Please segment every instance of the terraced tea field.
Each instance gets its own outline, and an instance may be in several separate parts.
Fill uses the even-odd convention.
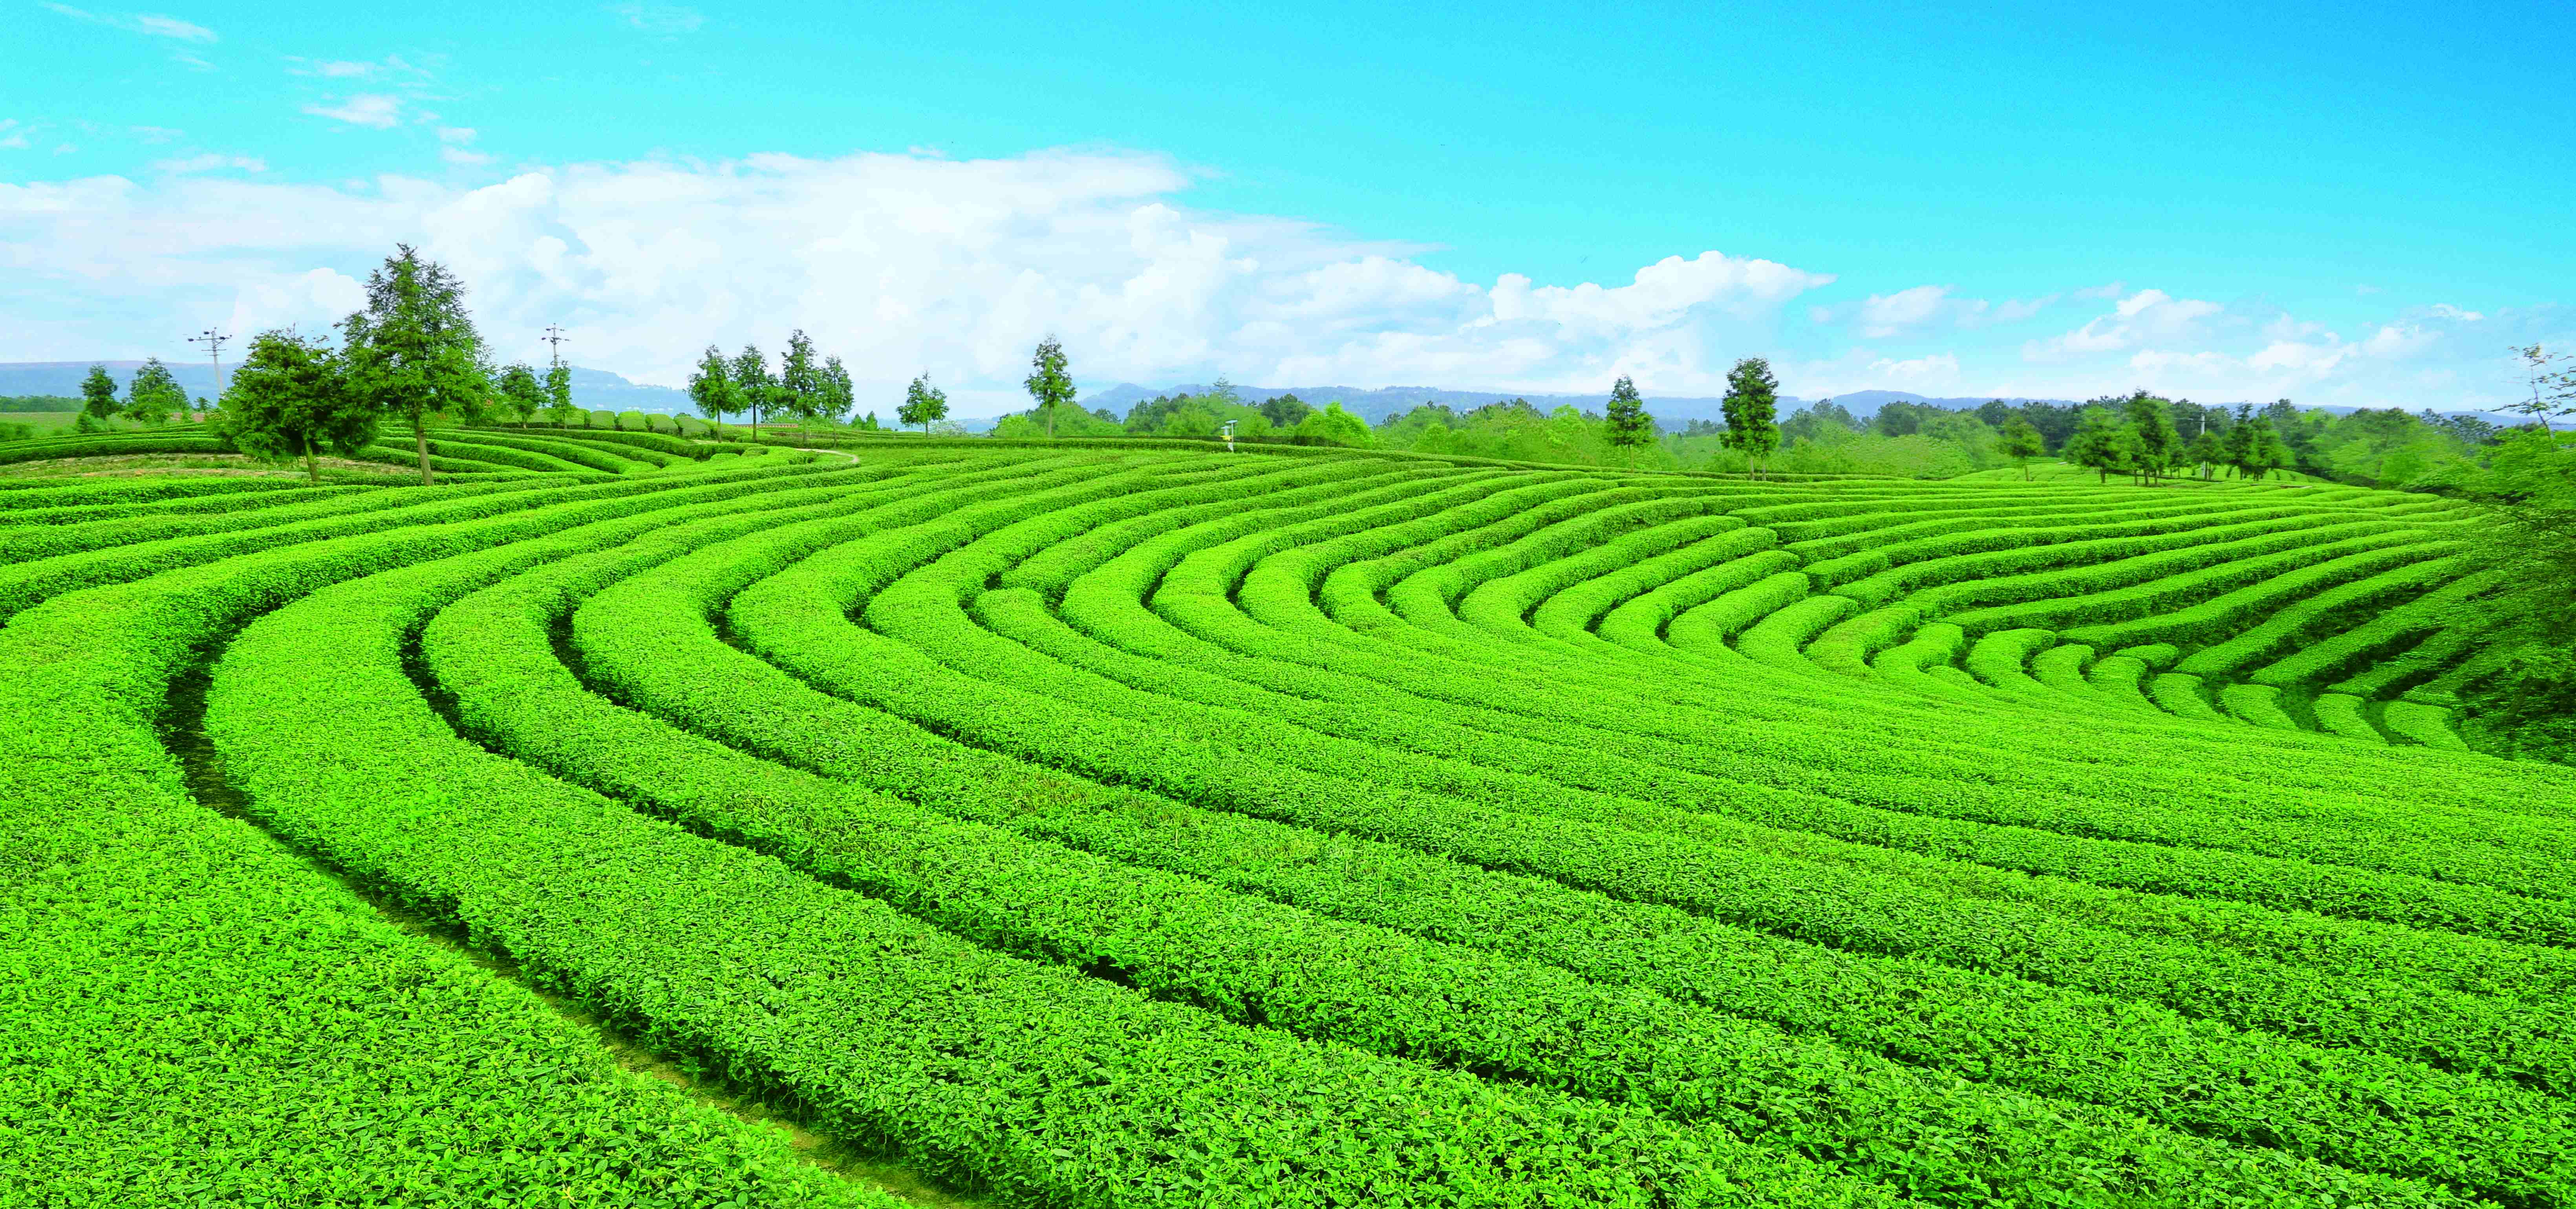
[[[1002,1205],[2575,1205],[2576,772],[2466,751],[2448,694],[2484,661],[2463,507],[2434,497],[2301,484],[1783,482],[1505,466],[1294,448],[1230,456],[1178,445],[915,441],[704,460],[685,443],[463,432],[441,445],[466,480],[427,488],[257,479],[10,480],[0,491],[0,725],[11,736],[0,1008],[0,1198],[43,1203],[894,1204],[703,1098],[711,1090],[790,1107],[808,1130]],[[687,1088],[622,1067],[591,1020],[690,1076]]]

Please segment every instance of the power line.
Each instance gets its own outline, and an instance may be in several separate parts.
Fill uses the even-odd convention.
[[[189,343],[204,343],[208,346],[213,375],[213,388],[219,396],[222,392],[222,381],[220,367],[220,351],[223,344],[232,338],[229,334],[222,334],[210,327],[198,335],[187,338]]]

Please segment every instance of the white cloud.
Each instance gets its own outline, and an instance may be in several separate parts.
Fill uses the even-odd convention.
[[[2205,321],[2223,309],[2219,304],[2202,300],[2176,299],[2161,290],[2149,288],[2119,300],[2110,314],[2099,316],[2080,327],[2052,339],[2028,341],[2022,350],[2026,362],[2062,362],[2091,354],[2124,351],[2149,343],[2198,336]]]
[[[57,3],[47,3],[42,6],[62,16],[148,35],[199,43],[212,43],[218,40],[216,34],[208,28],[167,15],[97,13]]]
[[[1820,326],[1847,321],[1857,323],[1862,339],[1879,340],[1918,334],[1939,328],[1970,330],[2031,319],[2062,296],[2053,294],[2031,299],[2009,299],[2002,302],[1954,297],[1951,285],[1922,285],[1888,294],[1872,294],[1861,302],[1832,307],[1810,307],[1809,320]]]
[[[189,22],[161,15],[143,14],[133,18],[140,31],[153,36],[169,37],[186,41],[208,43],[216,41],[216,35],[209,29]]]
[[[1050,330],[1065,339],[1081,382],[1235,379],[1593,390],[1624,372],[1658,393],[1712,393],[1734,357],[1763,341],[1780,308],[1831,277],[1756,258],[1712,252],[1666,258],[1619,281],[1545,286],[1515,273],[1481,284],[1412,261],[1414,246],[1364,240],[1289,219],[1192,211],[1177,202],[1193,175],[1157,157],[1070,151],[974,162],[879,154],[820,160],[764,155],[733,162],[581,164],[527,172],[479,189],[390,176],[359,188],[175,175],[147,185],[111,177],[0,187],[0,273],[41,285],[0,309],[40,310],[68,297],[117,299],[85,348],[117,345],[138,320],[218,290],[233,293],[238,327],[334,319],[312,274],[358,278],[399,239],[418,243],[462,275],[487,334],[502,356],[533,356],[546,323],[578,327],[585,362],[676,384],[704,344],[778,343],[797,326],[889,391],[925,369],[974,398],[1008,402],[1032,342]],[[39,352],[0,334],[0,358]]]
[[[647,3],[625,3],[611,6],[607,11],[622,17],[631,28],[654,34],[667,36],[695,32],[704,24],[704,15],[685,7]]]
[[[363,93],[353,95],[335,105],[306,105],[302,112],[347,123],[381,129],[391,128],[400,121],[401,98],[386,94]]]
[[[477,137],[477,130],[466,127],[449,127],[441,126],[436,132],[441,142],[450,145],[467,145],[473,143]]]
[[[1944,303],[1951,286],[1924,285],[1885,295],[1872,295],[1858,308],[1863,338],[1879,339],[1897,335],[1930,322],[1945,310]]]
[[[411,62],[400,55],[389,55],[380,61],[320,60],[288,55],[288,74],[329,79],[364,80],[392,79],[417,83],[429,81],[432,74],[428,68]],[[433,55],[427,61],[436,64],[442,57]]]
[[[25,149],[31,145],[31,136],[39,128],[25,125],[16,119],[0,119],[0,149]]]
[[[452,146],[441,147],[440,155],[442,162],[455,166],[477,166],[490,163],[494,157],[488,154]]]
[[[202,153],[193,156],[155,161],[153,166],[156,171],[175,175],[229,169],[258,173],[266,170],[266,163],[261,158],[214,153]]]
[[[1366,239],[1284,217],[1194,210],[1183,200],[1197,174],[1154,156],[1083,150],[974,161],[899,154],[577,164],[527,169],[482,187],[409,175],[314,185],[243,176],[241,160],[189,157],[142,181],[110,176],[0,186],[0,361],[143,355],[136,333],[187,328],[225,298],[234,330],[337,320],[363,277],[398,240],[416,243],[461,274],[486,335],[504,359],[540,357],[549,322],[575,329],[583,363],[676,385],[705,344],[778,346],[796,326],[845,359],[871,399],[894,396],[915,373],[932,372],[971,415],[1016,408],[1029,345],[1050,330],[1064,339],[1085,386],[1206,380],[1591,392],[1628,373],[1651,395],[1716,395],[1735,357],[1771,356],[1787,392],[1810,398],[1881,386],[1940,396],[2091,397],[2139,386],[2208,401],[2257,399],[2453,408],[2503,401],[2517,390],[2503,346],[2576,338],[2567,312],[2418,307],[2351,324],[2323,324],[2265,304],[2207,302],[2162,289],[2121,289],[2060,335],[2027,343],[1973,330],[2076,297],[1984,303],[1938,285],[1872,295],[1881,327],[1929,314],[1911,333],[1947,332],[1938,348],[1873,348],[1867,339],[1819,360],[1784,342],[1778,325],[1832,276],[1743,254],[1677,255],[1593,282],[1546,284],[1516,272],[1473,281],[1422,262],[1423,245]],[[468,126],[438,127],[441,153],[481,154]],[[1855,303],[1835,313],[1866,323]]]
[[[178,129],[144,125],[129,127],[130,131],[147,144],[161,144],[174,141],[184,136],[185,132]]]

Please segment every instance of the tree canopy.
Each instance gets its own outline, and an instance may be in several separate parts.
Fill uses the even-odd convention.
[[[365,307],[342,321],[344,361],[351,390],[363,404],[410,425],[423,484],[433,482],[425,433],[431,416],[443,414],[466,422],[483,417],[491,391],[485,346],[464,306],[464,285],[441,264],[421,257],[411,245],[397,244],[397,252],[369,275]]]

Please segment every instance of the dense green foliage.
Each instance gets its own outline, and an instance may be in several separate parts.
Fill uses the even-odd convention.
[[[0,767],[11,976],[0,988],[0,1189],[71,1188],[70,1202],[885,1204],[873,1189],[800,1163],[775,1139],[635,1075],[525,982],[721,1089],[791,1104],[810,1130],[1014,1205],[2576,1205],[2576,771],[2535,760],[2547,711],[2460,708],[2547,672],[2555,634],[2512,606],[2565,550],[2566,450],[2544,439],[2496,446],[2478,498],[2190,472],[2194,415],[2135,397],[2098,411],[2137,481],[1786,477],[1801,441],[1930,441],[1922,426],[2041,427],[2024,416],[1910,415],[1915,432],[1864,435],[1821,411],[1788,420],[1770,479],[1402,455],[1351,447],[1525,426],[1526,405],[1463,424],[1368,425],[1332,404],[1245,403],[1223,388],[1106,420],[1061,401],[1006,440],[873,434],[826,453],[617,428],[424,428],[424,453],[479,477],[424,487],[329,479],[33,480],[0,488],[0,712],[26,757]],[[1266,435],[1227,455],[1200,425],[1259,418]],[[711,355],[725,382],[778,380]],[[1084,416],[1123,439],[1074,439]]]

